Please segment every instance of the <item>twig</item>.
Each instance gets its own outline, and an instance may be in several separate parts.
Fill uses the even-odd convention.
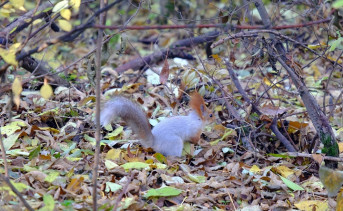
[[[0,4],[0,9],[2,7],[10,1],[8,0],[4,1],[4,2]]]
[[[250,99],[247,94],[242,87],[236,75],[233,70],[231,65],[227,57],[226,59],[224,59],[225,64],[230,75],[231,79],[234,83],[238,91],[242,96],[243,98],[248,104],[252,105],[253,110],[259,115],[261,114],[261,113],[257,107]]]
[[[100,123],[100,106],[101,106],[100,102],[101,88],[100,84],[101,76],[101,55],[102,49],[103,31],[102,29],[98,29],[97,49],[96,50],[96,67],[97,65],[96,74],[96,127],[96,131],[95,136],[96,142],[94,159],[93,176],[93,211],[97,211],[97,179],[99,166],[100,154],[100,140],[101,142],[100,133],[101,126]],[[104,19],[104,13],[101,13],[99,19],[99,23],[103,23]],[[105,7],[104,6],[104,0],[100,0],[100,10]]]
[[[322,54],[317,53],[317,52],[312,49],[308,47],[304,44],[285,35],[284,35],[277,31],[268,29],[264,29],[260,30],[257,30],[240,32],[235,34],[228,35],[228,36],[219,40],[211,45],[211,48],[214,48],[228,40],[240,38],[251,37],[256,37],[258,33],[269,33],[280,37],[299,45],[305,49],[307,49],[307,50],[321,58],[322,58],[332,63],[333,63],[333,61]],[[338,66],[343,67],[342,65],[336,62],[334,63],[338,65]],[[339,56],[337,60],[340,58]]]
[[[6,155],[6,153],[3,142],[3,138],[1,132],[1,126],[0,129],[0,144],[2,157],[4,164],[5,176],[7,177],[9,176],[8,171],[8,165]]]
[[[314,97],[310,93],[307,87],[296,73],[294,69],[287,64],[289,61],[286,56],[286,51],[282,43],[272,34],[270,37],[275,45],[271,46],[267,45],[268,51],[270,55],[276,55],[276,60],[280,63],[290,76],[294,84],[298,90],[306,108],[310,118],[319,136],[325,147],[330,148],[329,153],[334,156],[338,156],[339,154],[338,146],[331,126],[327,118],[322,111]],[[262,21],[266,28],[271,28],[272,22],[262,0],[253,0],[253,2],[258,11]],[[326,162],[326,166],[332,168],[337,168],[337,162]]]
[[[129,177],[127,182],[123,188],[123,189],[120,194],[116,199],[115,204],[113,210],[117,210],[118,206],[119,206],[119,202],[120,202],[123,196],[126,192],[128,187],[132,180],[134,175],[135,174],[131,173],[130,177]]]
[[[6,183],[11,189],[19,198],[21,202],[22,202],[26,209],[28,209],[30,211],[34,211],[34,210],[28,203],[24,198],[20,192],[15,188],[8,178],[9,177],[3,176],[1,173],[0,175],[1,179],[5,181]]]
[[[225,104],[228,111],[228,114],[230,114],[237,120],[241,122],[245,121],[244,120],[239,114],[237,110],[236,110],[234,106],[231,105],[227,99],[227,95],[228,95],[225,91],[222,84],[216,80],[217,79],[212,78],[213,82],[217,84],[220,90],[222,95],[222,99],[223,99]]]
[[[292,152],[296,152],[296,150],[293,146],[287,139],[287,138],[284,137],[278,129],[277,126],[277,117],[274,117],[273,121],[272,122],[270,127],[273,132],[276,136],[282,143],[285,146],[288,151]]]
[[[86,23],[79,26],[75,27],[72,31],[68,32],[61,36],[56,38],[49,41],[44,42],[39,46],[26,52],[22,52],[16,56],[16,61],[20,61],[24,58],[32,54],[40,52],[44,49],[50,46],[60,42],[70,42],[77,38],[77,37],[87,29],[92,27],[94,24],[95,18],[104,12],[108,10],[114,6],[115,5],[123,1],[124,0],[116,0],[105,7],[95,12],[93,16],[88,19]]]
[[[43,12],[33,17],[35,10],[32,10],[30,11],[19,17],[19,18],[8,25],[3,29],[1,31],[2,33],[7,34],[11,33],[11,36],[15,35],[18,32],[26,27],[28,23],[25,21],[28,19],[32,21],[34,20],[32,19],[38,19],[44,17],[49,12]],[[52,6],[52,4],[48,1],[39,6],[37,10],[40,11],[42,11],[46,9],[47,8]]]
[[[258,107],[252,102],[248,96],[245,91],[240,84],[240,83],[233,70],[229,61],[230,60],[226,58],[224,61],[229,72],[230,76],[236,87],[238,91],[243,97],[245,101],[251,105],[252,105],[253,110],[259,115],[261,115],[262,114]],[[282,142],[287,149],[287,150],[292,152],[296,152],[295,148],[293,146],[281,133],[278,129],[276,125],[276,117],[275,117],[270,128],[281,142]]]
[[[128,30],[147,30],[156,29],[160,30],[165,29],[181,29],[208,28],[222,28],[227,27],[237,29],[264,29],[264,26],[259,25],[255,26],[247,25],[236,25],[230,24],[226,23],[228,24],[201,24],[197,25],[193,24],[181,25],[160,25],[138,26],[130,26],[124,27]],[[278,30],[293,28],[305,27],[307,26],[319,24],[328,22],[332,20],[331,18],[321,20],[308,22],[303,24],[288,25],[271,27],[271,29]],[[119,29],[123,26],[111,26],[96,24],[94,24],[93,28],[102,29],[110,29],[112,30]]]

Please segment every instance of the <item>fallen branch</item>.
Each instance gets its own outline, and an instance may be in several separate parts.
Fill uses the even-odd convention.
[[[288,152],[286,153],[282,153],[288,155],[288,156],[297,157],[303,157],[315,159],[313,158],[313,154],[302,153],[296,152]],[[323,159],[326,160],[334,161],[339,162],[343,162],[343,158],[338,157],[326,156],[322,156]]]
[[[170,45],[172,46],[170,47],[162,50],[158,52],[155,52],[149,55],[142,58],[137,58],[130,61],[116,68],[116,71],[119,73],[125,72],[126,70],[131,69],[136,70],[140,69],[146,65],[150,65],[156,63],[165,59],[168,54],[168,58],[173,58],[177,57],[182,58],[194,60],[194,57],[182,51],[181,47],[185,48],[186,47],[191,47],[191,46],[212,41],[217,38],[220,34],[220,32],[218,31],[211,31],[213,32],[206,33],[206,34],[195,37],[179,40]]]

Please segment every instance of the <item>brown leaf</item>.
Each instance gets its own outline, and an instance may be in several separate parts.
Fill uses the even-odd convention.
[[[319,164],[321,165],[322,161],[323,161],[323,156],[319,154],[312,154],[312,158]]]
[[[169,76],[169,68],[168,59],[166,58],[164,62],[164,64],[162,70],[160,74],[160,83],[162,84],[166,84],[167,81]]]
[[[76,193],[81,187],[82,182],[84,181],[84,177],[80,177],[78,178],[73,178],[67,187],[67,190],[72,191],[70,192]]]

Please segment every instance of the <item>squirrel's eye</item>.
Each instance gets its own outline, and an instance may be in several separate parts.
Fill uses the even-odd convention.
[[[209,117],[212,117],[214,115],[210,114]]]

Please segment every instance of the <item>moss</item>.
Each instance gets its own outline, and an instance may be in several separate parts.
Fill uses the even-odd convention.
[[[337,157],[339,153],[339,150],[337,142],[332,140],[332,138],[329,134],[322,132],[321,131],[320,136],[321,142],[323,143],[324,147],[322,151],[324,153],[329,156],[332,156]]]

